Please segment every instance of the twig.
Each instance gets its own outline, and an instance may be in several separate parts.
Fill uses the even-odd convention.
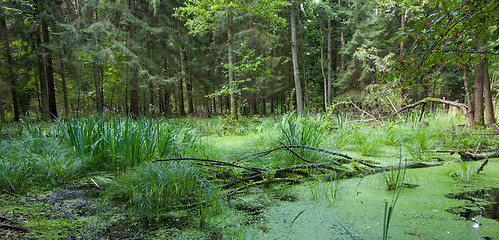
[[[281,143],[283,147],[284,147],[289,151],[302,160],[308,163],[309,163],[313,164],[312,163],[311,161],[304,158],[298,154],[293,150],[287,146]]]
[[[236,165],[236,164],[219,161],[207,159],[193,158],[172,158],[168,159],[159,159],[152,162],[171,161],[182,161],[186,160],[199,161],[214,163],[220,165],[230,166],[233,167],[240,168],[256,172],[260,172],[265,170],[266,169],[252,167],[248,167]]]
[[[274,151],[289,148],[299,148],[312,150],[325,153],[330,155],[339,156],[347,159],[352,160],[353,158],[347,155],[326,150],[308,146],[296,145],[289,145],[285,146],[282,146],[271,149],[264,151],[247,155],[233,162],[233,164],[241,161],[247,158],[254,156],[262,156],[267,155]]]
[[[371,116],[370,117],[375,119],[376,117],[360,108],[351,100],[349,96],[348,97],[349,102],[355,107],[355,108],[364,113],[367,115]],[[375,120],[378,124],[380,122],[376,120]]]
[[[489,159],[486,160],[481,164],[479,168],[476,172],[476,174],[479,174],[483,169],[486,164],[487,166],[488,160]]]

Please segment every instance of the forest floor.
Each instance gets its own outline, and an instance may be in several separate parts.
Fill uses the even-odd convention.
[[[383,218],[385,210],[385,202],[390,202],[394,197],[394,191],[386,191],[379,173],[364,177],[326,182],[311,181],[296,185],[280,184],[249,189],[246,193],[234,195],[220,214],[211,216],[206,226],[199,227],[197,219],[190,214],[175,213],[152,219],[136,218],[125,211],[123,206],[110,206],[98,200],[102,189],[94,177],[86,177],[71,184],[54,189],[41,189],[19,196],[6,191],[0,193],[0,234],[7,239],[352,239],[381,239],[383,230]],[[499,221],[492,211],[497,211],[497,196],[499,184],[499,159],[490,159],[478,178],[473,184],[464,186],[456,183],[447,173],[452,170],[459,156],[440,153],[436,156],[443,162],[443,166],[408,170],[406,181],[413,188],[403,188],[396,203],[389,231],[390,239],[499,239]],[[212,136],[207,138],[225,148],[236,149],[248,140],[247,136]],[[387,158],[397,159],[396,152]],[[384,157],[371,157],[378,160]]]

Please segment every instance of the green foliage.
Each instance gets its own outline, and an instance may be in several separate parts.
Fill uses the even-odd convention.
[[[381,173],[380,175],[383,183],[387,186],[387,190],[394,190],[402,187],[403,185],[403,181],[405,176],[402,174],[400,169],[404,167],[400,166],[392,166],[388,169],[382,172]]]
[[[452,170],[450,170],[447,174],[454,179],[457,184],[460,184],[466,186],[472,185],[478,178],[479,176],[477,172],[480,167],[480,163],[474,162],[459,162],[454,165]]]
[[[405,135],[403,139],[405,149],[411,156],[413,160],[422,161],[430,161],[434,153],[429,150],[438,150],[442,145],[441,140],[437,136],[438,130],[432,127],[427,127],[423,125],[418,122],[408,122],[406,127],[404,129]]]
[[[358,130],[354,131],[352,138],[354,140],[354,144],[356,145],[362,156],[379,156],[381,152],[380,146],[383,140],[381,133],[380,135],[378,129],[363,128]]]
[[[319,116],[315,118],[300,115],[296,116],[292,115],[288,115],[283,117],[281,124],[279,126],[280,133],[279,142],[286,145],[295,145],[315,147],[320,147],[324,141],[325,137],[324,126],[323,128],[322,121],[323,117]],[[296,153],[305,158],[313,162],[317,162],[322,160],[323,156],[315,151],[304,149],[296,149]],[[291,153],[287,152],[282,160],[285,167],[297,164],[303,164],[303,161]]]
[[[185,209],[205,206],[204,210],[216,209],[219,203],[219,193],[217,188],[209,181],[203,178],[203,174],[200,169],[185,162],[159,162],[155,163],[143,163],[120,177],[110,184],[104,193],[108,201],[116,203],[124,202],[129,210],[139,216],[147,216],[151,217],[158,216],[173,210]]]
[[[134,120],[130,118],[121,118],[107,119],[97,116],[76,120],[72,119],[59,123],[66,131],[61,133],[69,142],[74,147],[75,151],[83,162],[90,166],[98,167],[112,170],[117,174],[124,173],[129,168],[137,166],[143,162],[160,158],[173,157],[181,157],[187,152],[197,156],[206,157],[208,153],[203,151],[202,144],[198,135],[191,129],[183,125],[171,123],[163,120],[157,121],[144,119]]]
[[[63,143],[56,139],[52,138],[27,138],[14,141],[3,141],[0,145],[0,171],[4,175],[0,179],[0,187],[6,189],[21,193],[28,191],[35,186],[57,186],[69,183],[76,179],[80,175],[82,167],[82,162],[73,154],[71,149]]]

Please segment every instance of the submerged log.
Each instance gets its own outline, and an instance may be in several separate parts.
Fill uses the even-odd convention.
[[[203,167],[218,167],[223,166],[248,170],[250,174],[246,173],[245,177],[239,178],[228,177],[225,179],[231,179],[230,182],[220,186],[220,190],[235,187],[235,189],[228,190],[227,194],[231,195],[245,189],[264,184],[281,183],[289,183],[293,184],[315,179],[310,177],[307,171],[315,169],[322,174],[318,176],[326,181],[331,180],[349,178],[365,175],[394,170],[431,167],[444,165],[441,163],[435,164],[419,163],[401,164],[394,166],[380,166],[372,164],[364,160],[355,159],[347,155],[326,150],[307,146],[293,145],[288,146],[283,144],[282,146],[260,152],[247,155],[231,163],[216,160],[193,158],[182,158],[160,159],[152,162],[169,161],[197,161],[196,166]],[[255,167],[250,167],[238,165],[239,162],[250,157],[267,155],[276,150],[287,150],[300,159],[309,164],[299,165],[295,165],[288,167],[281,167],[267,169]],[[311,161],[301,156],[292,149],[306,149],[344,158],[352,162],[356,162],[365,166],[361,168],[357,166],[352,169],[343,167],[336,160],[329,163],[321,163],[315,164]],[[328,170],[334,172],[334,174],[329,174],[322,170]],[[284,175],[281,173],[289,173],[293,175]]]
[[[499,158],[499,151],[489,155],[484,155],[472,154],[464,152],[458,152],[461,157],[461,160],[464,161],[477,161],[485,159],[495,158]]]

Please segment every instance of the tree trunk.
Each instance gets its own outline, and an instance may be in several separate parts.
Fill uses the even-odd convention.
[[[484,60],[484,66],[483,70],[484,74],[484,81],[483,79],[484,86],[483,90],[485,106],[485,114],[487,122],[487,124],[495,124],[496,122],[495,116],[494,114],[494,110],[491,91],[490,82],[488,71],[488,60],[486,57]]]
[[[0,122],[3,123],[5,122],[5,118],[4,107],[5,109],[4,105],[4,102],[2,101],[0,101]]]
[[[187,114],[193,114],[194,112],[194,107],[193,90],[193,86],[191,80],[188,76],[188,71],[189,71],[187,67],[187,60],[185,60],[186,72],[185,74],[186,78],[185,80],[186,82],[187,103]]]
[[[180,52],[181,70],[180,68],[181,74],[181,75],[179,79],[179,83],[178,90],[179,91],[178,98],[178,105],[177,103],[178,109],[178,113],[181,117],[186,115],[185,111],[184,98],[184,92],[183,88],[186,72],[186,68],[184,59],[186,58],[186,52],[181,49]]]
[[[14,116],[14,121],[19,121],[20,118],[19,113],[19,108],[17,96],[17,87],[16,78],[13,67],[14,63],[11,52],[9,35],[7,29],[6,20],[4,16],[2,11],[0,11],[0,33],[4,47],[4,54],[5,54],[8,71],[8,77],[10,85],[10,90],[13,104]],[[3,108],[2,112],[3,115]],[[3,103],[2,106],[3,107]]]
[[[95,34],[93,34],[91,39],[92,51],[92,64],[93,72],[94,84],[96,95],[95,102],[96,106],[96,110],[99,116],[103,115],[103,95],[102,91],[101,80],[99,71],[98,56],[99,46],[96,39]],[[94,12],[92,7],[89,7],[87,16],[89,25],[93,23],[94,21]],[[95,17],[95,22],[99,21],[97,16],[95,16]]]
[[[465,94],[465,102],[468,106],[469,110],[470,110],[471,118],[474,119],[473,115],[473,113],[474,115],[473,106],[471,102],[470,90],[468,84],[468,79],[466,70],[464,70],[463,73],[463,78]]]
[[[233,18],[232,14],[232,9],[233,8],[229,7],[228,12],[228,38],[227,42],[228,46],[228,53],[229,75],[229,80],[230,102],[230,115],[231,113],[230,119],[233,121],[237,121],[238,119],[237,105],[235,97],[235,94],[231,91],[233,87],[234,76],[233,67],[234,69],[233,63],[232,42],[233,35],[232,30],[232,22]],[[229,1],[230,4],[233,1]]]
[[[40,86],[40,95],[41,103],[40,105],[41,117],[43,121],[48,121],[50,117],[49,102],[48,97],[48,93],[46,79],[45,66],[44,61],[42,55],[38,55],[37,59],[38,65],[38,70]],[[39,45],[39,49],[41,49],[41,43],[39,40],[38,45]]]
[[[476,125],[483,126],[484,124],[483,99],[483,92],[484,68],[485,60],[483,57],[479,57],[479,63],[475,67],[475,80],[474,84],[475,88],[474,93],[474,124]],[[482,36],[477,37],[476,50],[481,51],[484,45],[484,41]]]
[[[54,71],[52,61],[52,51],[45,47],[46,56],[45,57],[47,82],[48,96],[49,109],[50,113],[50,118],[58,118],[57,109],[55,94]],[[45,45],[50,45],[50,38],[47,21],[41,20],[42,26],[43,41]]]
[[[136,62],[134,61],[139,61],[135,57],[131,57],[130,61],[132,61],[132,66],[130,72],[131,77],[130,78],[130,113],[133,117],[137,118],[139,115],[139,109],[138,78]],[[135,24],[131,21],[129,24],[129,40],[130,42],[128,47],[132,50],[132,46],[135,39]],[[135,12],[135,0],[128,0],[130,13],[133,16]]]
[[[293,71],[295,87],[296,95],[296,104],[298,114],[303,112],[303,106],[301,86],[299,74],[298,57],[296,29],[296,19],[295,14],[296,8],[295,1],[293,0],[291,3],[290,19],[291,25],[291,39],[292,57]]]
[[[261,115],[264,116],[266,115],[266,102],[267,98],[266,93],[263,89],[262,94],[262,104]]]
[[[62,87],[64,103],[64,109],[66,117],[67,117],[69,113],[69,109],[68,96],[66,80],[65,73],[64,65],[61,60],[60,67],[60,73],[62,83]]]
[[[327,61],[328,59],[327,66],[328,71],[327,82],[327,102],[325,111],[332,103],[332,95],[331,91],[332,85],[332,38],[332,26],[331,21],[332,20],[328,19],[328,27],[327,40],[328,44],[327,45]]]

